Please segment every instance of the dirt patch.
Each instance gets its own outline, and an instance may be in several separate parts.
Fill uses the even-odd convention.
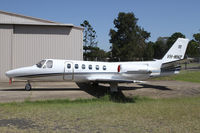
[[[34,122],[30,120],[28,120],[21,118],[22,119],[16,118],[12,118],[10,119],[1,119],[0,122],[0,127],[5,127],[14,126],[18,128],[19,129],[23,129],[34,128],[38,128],[39,126],[34,124]]]

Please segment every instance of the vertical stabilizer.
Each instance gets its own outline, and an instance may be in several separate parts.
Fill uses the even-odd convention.
[[[178,38],[176,41],[165,55],[162,59],[162,63],[166,63],[175,61],[183,59],[186,51],[189,40],[190,39]]]

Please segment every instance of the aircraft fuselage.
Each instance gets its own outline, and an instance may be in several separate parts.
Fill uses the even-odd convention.
[[[26,80],[35,81],[68,81],[81,82],[94,81],[97,79],[104,79],[103,83],[104,81],[105,83],[107,78],[109,83],[109,79],[122,80],[122,81],[129,80],[144,80],[149,78],[150,77],[156,76],[160,75],[160,67],[161,63],[157,60],[158,61],[133,62],[100,62],[84,61],[62,60],[51,59],[47,59],[41,67],[39,67],[36,65],[21,68],[12,70],[7,72],[6,75],[9,77],[17,78]],[[52,61],[52,67],[48,67],[47,61]]]

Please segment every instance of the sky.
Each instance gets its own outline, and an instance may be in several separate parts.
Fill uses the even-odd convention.
[[[200,32],[200,0],[95,0],[32,0],[0,0],[0,10],[34,17],[69,24],[73,24],[79,26],[84,20],[88,20],[96,32],[97,36],[98,46],[102,49],[108,51],[111,45],[109,42],[110,37],[109,34],[110,29],[114,27],[113,20],[117,17],[119,12],[133,12],[138,19],[138,25],[142,27],[145,30],[151,33],[151,36],[148,41],[156,41],[159,36],[163,37],[170,36],[176,32],[180,32],[184,34],[187,38],[192,39],[192,34]]]

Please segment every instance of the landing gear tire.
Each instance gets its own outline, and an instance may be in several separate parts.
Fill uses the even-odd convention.
[[[32,88],[30,83],[27,83],[25,86],[25,90],[28,91],[30,91]]]

